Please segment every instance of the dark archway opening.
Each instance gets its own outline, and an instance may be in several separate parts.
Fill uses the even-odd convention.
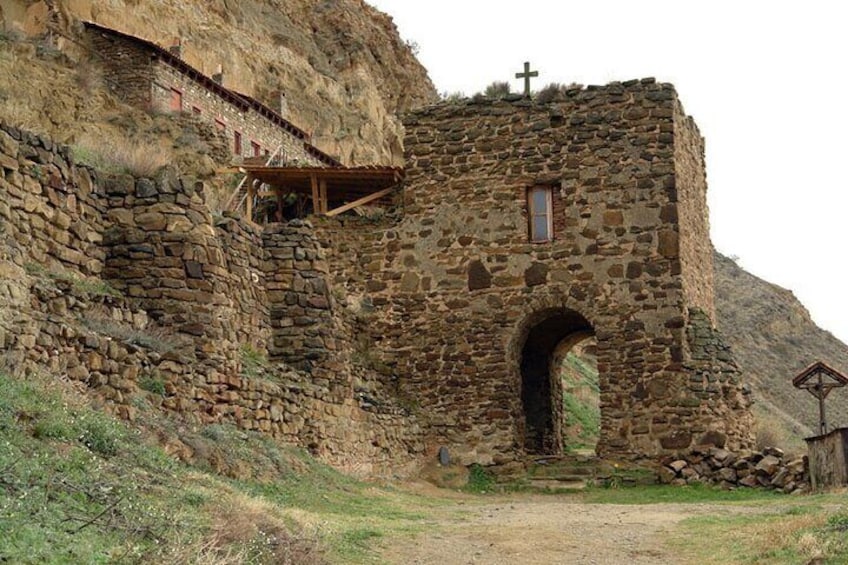
[[[557,455],[563,452],[563,387],[561,374],[558,368],[562,356],[575,345],[594,335],[594,327],[578,312],[566,309],[559,309],[540,313],[533,317],[537,320],[530,328],[522,349],[520,365],[521,377],[521,396],[524,420],[524,446],[526,453],[534,455]]]

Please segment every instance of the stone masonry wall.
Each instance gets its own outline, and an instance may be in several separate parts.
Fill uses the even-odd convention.
[[[319,244],[312,234],[312,225],[308,222],[294,220],[288,223],[271,226],[265,231],[263,243],[266,253],[267,298],[270,304],[270,320],[273,331],[273,337],[267,348],[271,358],[281,360],[295,367],[308,368],[320,365],[342,349],[339,324],[332,314],[332,300],[327,279],[328,268]]]
[[[182,111],[215,127],[227,140],[232,153],[236,154],[235,137],[238,131],[241,147],[237,157],[251,157],[257,154],[252,142],[257,146],[260,155],[274,152],[281,146],[283,159],[290,164],[302,166],[324,166],[328,163],[308,150],[306,140],[257,111],[237,94],[231,92],[224,96],[208,87],[209,79],[205,79],[197,72],[189,74],[168,64],[136,40],[94,28],[88,34],[94,51],[98,54],[111,86],[129,103],[160,112],[172,112],[172,89],[180,92]]]
[[[241,149],[237,156],[250,157],[257,155],[253,143],[258,147],[259,155],[275,152],[280,147],[283,160],[291,166],[326,166],[323,162],[305,150],[305,141],[285,131],[281,127],[252,109],[241,108],[209,91],[202,83],[192,79],[161,61],[154,63],[154,80],[151,87],[152,107],[164,112],[170,111],[171,97],[171,89],[178,89],[182,95],[182,112],[190,112],[197,118],[211,123],[220,129],[220,133],[229,140],[231,150],[235,153],[235,137],[237,132],[241,137]]]
[[[714,324],[715,320],[713,253],[710,241],[707,197],[706,170],[704,156],[704,141],[693,119],[685,114],[679,102],[674,105],[674,163],[676,182],[676,192],[668,195],[676,203],[680,235],[679,250],[683,288],[687,304],[704,312]]]
[[[20,377],[39,370],[84,383],[110,410],[130,420],[137,416],[139,402],[153,400],[139,385],[150,380],[162,383],[165,391],[156,404],[196,424],[229,423],[303,446],[336,467],[360,474],[392,473],[422,453],[421,428],[408,411],[390,402],[371,370],[352,364],[348,327],[340,310],[331,313],[335,325],[318,337],[327,349],[323,360],[302,372],[272,361],[248,371],[244,353],[260,359],[273,339],[272,308],[285,308],[285,288],[264,285],[275,277],[277,265],[265,249],[264,240],[271,250],[292,242],[285,230],[263,234],[230,218],[213,219],[203,203],[201,186],[164,168],[156,179],[134,179],[125,175],[100,179],[94,172],[74,165],[67,148],[0,124],[0,358],[0,367]],[[314,279],[323,268],[317,249],[309,258],[297,244],[291,253],[302,258],[288,266],[290,279]],[[284,291],[281,303],[267,297],[272,291]],[[311,282],[309,299],[318,286]],[[305,336],[315,328],[305,325]]]
[[[402,219],[352,230],[353,220],[322,220],[316,227],[329,252],[333,281],[374,309],[371,331],[387,366],[397,375],[400,390],[416,398],[429,432],[429,445],[446,445],[464,462],[507,464],[526,453],[525,418],[521,399],[523,351],[535,328],[548,328],[558,342],[590,328],[595,333],[601,382],[602,427],[599,454],[620,457],[644,457],[668,452],[682,430],[694,445],[715,429],[725,434],[728,446],[746,445],[751,431],[743,426],[745,409],[724,408],[727,398],[694,396],[689,387],[687,321],[694,294],[685,290],[680,237],[689,227],[680,218],[675,146],[689,134],[677,131],[674,116],[678,102],[673,87],[649,79],[570,91],[566,102],[546,106],[520,100],[444,104],[415,111],[406,117],[407,170]],[[527,190],[535,186],[553,186],[554,240],[546,243],[528,242]],[[694,170],[691,178],[703,178],[703,170]],[[693,181],[690,191],[706,188]]]
[[[191,179],[180,179],[164,169],[157,180],[137,180],[127,175],[106,179],[105,188],[110,226],[105,235],[107,254],[104,277],[120,292],[132,298],[160,325],[193,338],[199,359],[212,359],[221,370],[238,371],[238,347],[247,344],[264,353],[270,334],[265,286],[263,248],[261,234],[234,221],[223,221],[216,230],[211,215]]]

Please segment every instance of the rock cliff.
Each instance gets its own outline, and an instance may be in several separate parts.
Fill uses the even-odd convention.
[[[402,159],[401,133],[395,114],[438,98],[426,71],[399,36],[391,18],[360,0],[162,0],[153,3],[133,0],[3,0],[0,4],[5,29],[19,28],[31,34],[42,32],[48,24],[47,4],[54,4],[60,12],[58,27],[62,32],[72,36],[78,20],[91,21],[168,46],[181,42],[183,59],[210,76],[222,68],[225,86],[255,97],[275,108],[280,108],[280,94],[285,95],[289,119],[313,135],[313,143],[348,164],[400,163]]]

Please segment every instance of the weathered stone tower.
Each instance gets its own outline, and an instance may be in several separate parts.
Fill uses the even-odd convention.
[[[551,364],[553,357],[588,336],[595,336],[600,375],[602,426],[598,454],[613,457],[652,457],[707,441],[737,447],[750,445],[751,417],[736,365],[714,331],[712,247],[709,238],[703,141],[693,120],[685,114],[672,86],[649,79],[571,90],[563,103],[543,105],[524,100],[447,103],[418,110],[405,118],[407,169],[402,220],[386,229],[334,230],[329,247],[331,270],[350,293],[367,296],[378,310],[373,330],[386,361],[400,379],[399,388],[416,402],[432,445],[445,444],[465,462],[506,463],[527,454],[549,454],[561,451],[562,390]]]

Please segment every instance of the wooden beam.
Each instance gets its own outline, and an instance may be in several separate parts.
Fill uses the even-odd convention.
[[[313,213],[317,215],[321,213],[319,201],[319,189],[318,180],[316,175],[314,172],[310,174],[311,189],[312,193]]]
[[[280,187],[275,187],[277,206],[276,213],[275,217],[277,222],[282,222],[283,218],[284,201],[283,192],[278,188]]]
[[[327,183],[326,179],[321,179],[319,183],[319,199],[321,208],[320,211],[322,214],[326,214],[328,210],[328,204]]]
[[[393,188],[387,188],[344,205],[327,212],[326,214],[329,218],[335,216],[347,211],[369,203],[379,199],[389,194],[393,191]]]

